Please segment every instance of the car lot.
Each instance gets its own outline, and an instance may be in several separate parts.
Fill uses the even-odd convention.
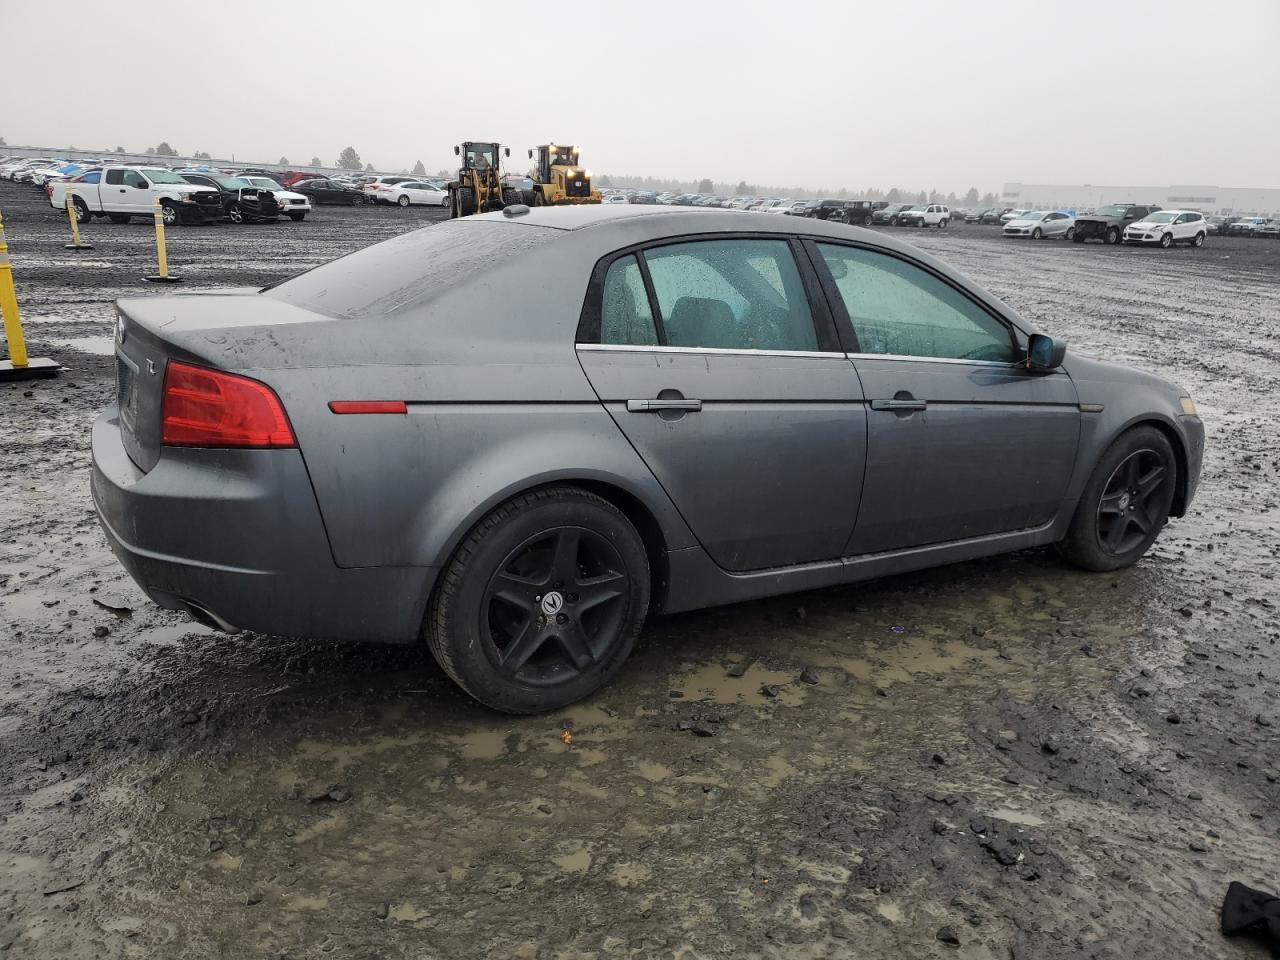
[[[87,482],[89,422],[113,394],[110,300],[144,293],[153,240],[148,225],[90,224],[91,255],[64,252],[66,221],[29,190],[0,184],[0,198],[33,353],[58,356],[69,368],[58,380],[0,388],[0,516],[11,535],[0,547],[0,738],[0,943],[17,956],[524,956],[581,955],[650,957],[940,955],[943,927],[961,942],[961,956],[1247,956],[1217,936],[1215,911],[1228,879],[1267,880],[1279,860],[1275,563],[1280,431],[1280,272],[1270,245],[1230,237],[1164,252],[1118,246],[1005,244],[997,227],[963,226],[901,235],[962,269],[1074,348],[1164,374],[1190,388],[1210,432],[1198,499],[1136,568],[1105,576],[1078,574],[1044,551],[652,622],[617,682],[562,714],[519,720],[491,714],[455,693],[424,652],[222,637],[149,606],[110,555],[93,518]],[[300,224],[194,227],[170,233],[170,266],[194,288],[261,284],[441,217],[436,208],[320,208]]]

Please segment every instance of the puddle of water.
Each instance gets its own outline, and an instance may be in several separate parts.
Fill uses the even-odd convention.
[[[110,336],[90,336],[84,337],[50,340],[51,343],[64,347],[99,356],[114,356],[114,339]]]
[[[664,765],[659,763],[648,761],[640,761],[637,765],[637,770],[643,778],[651,782],[657,783],[670,778],[673,774],[672,770]]]
[[[904,912],[900,906],[891,902],[881,902],[876,905],[876,912],[886,919],[894,923],[901,923],[905,918]]]
[[[585,873],[589,868],[592,862],[592,856],[585,846],[573,852],[554,858],[554,863],[563,871],[569,873]]]
[[[459,741],[462,758],[469,760],[495,760],[506,752],[506,742],[510,732],[505,729],[494,729],[492,730],[477,730],[461,737]]]
[[[649,867],[640,863],[620,863],[615,866],[612,873],[613,881],[620,886],[625,888],[644,881],[650,878],[651,872]]]
[[[410,923],[415,923],[427,917],[428,913],[412,904],[406,903],[399,904],[390,909],[388,913],[388,919],[401,922]]]
[[[1045,821],[1040,817],[1008,807],[998,807],[989,814],[992,818],[1019,825],[1034,827],[1044,826]]]
[[[757,661],[751,665],[742,677],[727,676],[727,668],[719,662],[698,665],[691,674],[673,679],[671,686],[690,699],[700,700],[709,699],[716,703],[733,704],[740,702],[761,703],[769,699],[761,691],[763,684],[778,685],[779,691],[778,702],[788,705],[799,705],[807,696],[806,685],[798,680],[798,671],[770,670]]]

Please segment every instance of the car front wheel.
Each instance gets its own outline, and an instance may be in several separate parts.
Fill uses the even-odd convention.
[[[1161,247],[1167,249],[1173,245],[1173,237],[1171,233],[1166,232],[1161,237],[1159,242]]]
[[[1177,463],[1169,440],[1155,427],[1139,426],[1121,435],[1102,456],[1083,492],[1067,535],[1060,545],[1061,553],[1073,564],[1092,571],[1111,571],[1132,565],[1145,554],[1167,522],[1177,480]]]
[[[442,573],[425,626],[428,645],[445,672],[468,694],[491,708],[518,715],[554,710],[583,699],[614,677],[633,648],[649,607],[650,568],[642,539],[625,516],[606,500],[575,487],[551,487],[516,497],[491,512],[464,540]]]

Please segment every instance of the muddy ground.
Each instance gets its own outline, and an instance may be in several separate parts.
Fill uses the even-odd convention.
[[[0,198],[33,353],[58,357],[68,368],[59,379],[0,388],[0,953],[23,958],[743,958],[748,957],[1259,958],[1263,950],[1218,935],[1217,910],[1229,880],[1280,887],[1280,655],[1275,567],[1280,547],[1280,243],[1213,239],[1201,250],[1156,251],[1002,240],[990,227],[910,234],[1079,349],[1152,369],[1189,387],[1208,425],[1208,452],[1199,499],[1138,567],[1111,575],[1083,575],[1040,550],[871,583],[653,621],[615,684],[560,715],[516,719],[490,713],[456,693],[424,651],[221,636],[149,604],[116,565],[94,521],[87,483],[89,422],[114,394],[108,345],[113,297],[154,293],[137,279],[151,269],[150,226],[90,225],[93,253],[64,252],[67,225],[26,188],[0,184]],[[436,212],[323,208],[303,224],[172,229],[171,264],[193,286],[258,284],[435,219]]]

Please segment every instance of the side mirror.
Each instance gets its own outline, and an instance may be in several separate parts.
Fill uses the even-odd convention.
[[[460,147],[457,145],[455,145],[454,150],[455,156],[459,156],[460,154]]]
[[[1062,341],[1055,341],[1052,337],[1041,334],[1032,334],[1028,340],[1027,368],[1048,371],[1059,369],[1065,358],[1067,344]]]
[[[506,157],[510,157],[510,148],[508,147],[504,149],[505,155]]]
[[[529,148],[528,153],[528,158],[532,160],[533,154],[533,150]]]

